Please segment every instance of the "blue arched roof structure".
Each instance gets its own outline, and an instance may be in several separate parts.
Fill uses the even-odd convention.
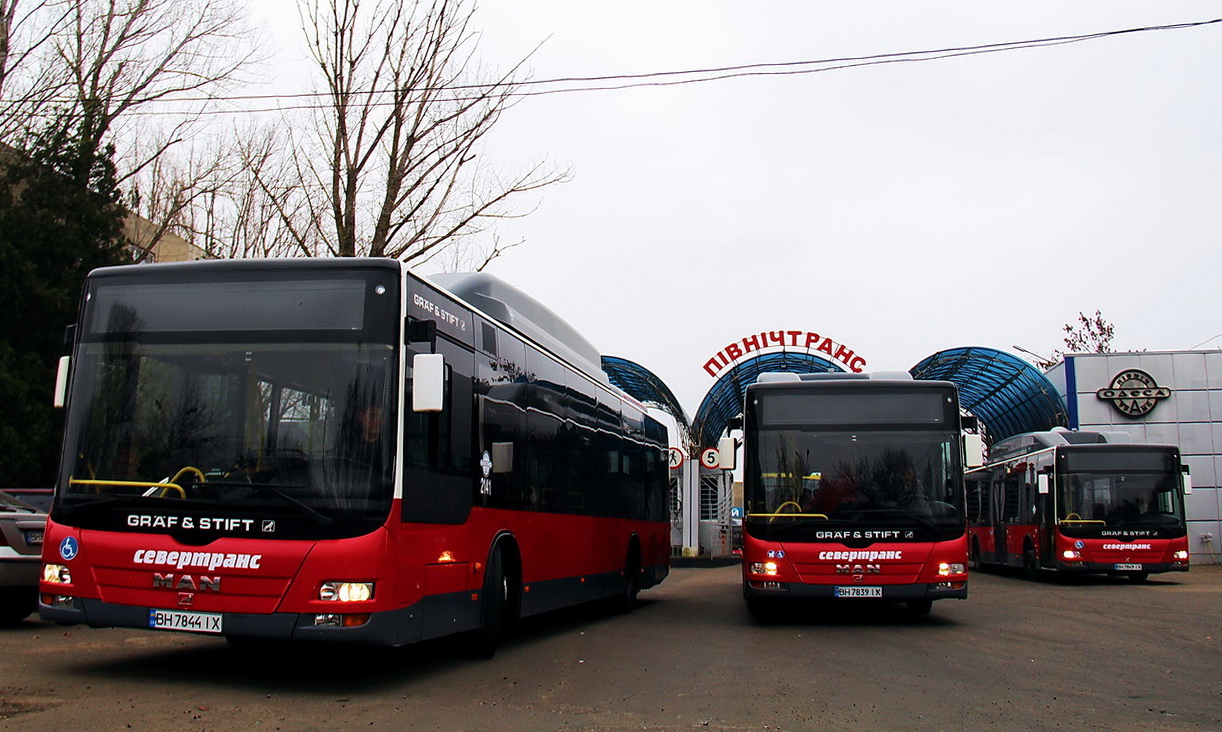
[[[964,347],[941,351],[924,359],[910,370],[914,378],[944,380],[954,382],[959,389],[961,406],[973,414],[986,426],[990,439],[995,441],[1026,432],[1048,430],[1056,426],[1068,426],[1068,416],[1064,403],[1056,389],[1038,369],[1026,361],[1006,352],[986,347]],[[689,431],[694,442],[703,447],[713,446],[725,430],[729,420],[741,414],[746,387],[766,372],[812,373],[841,372],[845,369],[829,360],[803,352],[777,352],[760,355],[738,364],[721,376],[706,395],[690,423],[678,400],[662,380],[640,364],[619,357],[601,356],[602,367],[612,383],[643,403],[662,409],[672,416],[681,429]]]
[[[1068,424],[1066,408],[1056,389],[1038,369],[1026,361],[1006,352],[984,347],[965,347],[941,351],[923,360],[910,370],[914,378],[945,380],[955,383],[959,390],[961,406],[973,414],[986,426],[990,439],[995,441],[1026,432],[1047,430]]]
[[[672,416],[683,430],[690,429],[687,417],[677,399],[661,379],[640,364],[623,358],[603,355],[601,359],[601,367],[613,384],[643,403],[661,408]]]
[[[692,422],[692,434],[697,445],[705,447],[714,446],[725,430],[729,420],[741,414],[746,387],[755,382],[761,373],[774,372],[809,373],[842,372],[842,368],[830,361],[804,352],[776,352],[761,355],[742,362],[720,377],[704,398]]]

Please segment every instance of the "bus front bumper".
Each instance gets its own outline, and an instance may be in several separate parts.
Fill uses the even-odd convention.
[[[968,594],[968,584],[966,580],[952,582],[893,585],[819,585],[799,583],[774,582],[750,580],[744,583],[743,592],[745,598],[780,598],[846,600],[864,599],[904,601],[918,599],[966,599]]]
[[[345,626],[342,614],[333,625],[328,616],[311,613],[273,613],[269,614],[219,613],[203,613],[109,603],[90,598],[67,598],[49,603],[46,594],[40,597],[39,614],[43,619],[65,625],[84,625],[97,628],[114,627],[191,632],[203,635],[332,642],[362,645],[397,646],[413,643],[471,628],[478,616],[478,604],[470,602],[466,592],[426,597],[422,602],[399,609],[363,614],[363,623]],[[166,627],[162,623],[167,619],[183,619],[181,627]]]
[[[1135,573],[1148,574],[1189,571],[1189,564],[1185,562],[1165,562],[1155,563],[1121,564],[1093,562],[1077,562],[1057,561],[1056,571],[1072,572],[1097,573],[1116,575],[1130,575]]]

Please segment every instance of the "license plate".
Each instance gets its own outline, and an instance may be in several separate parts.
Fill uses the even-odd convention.
[[[149,627],[155,629],[161,629],[208,633],[223,633],[222,615],[215,613],[187,612],[164,610],[149,610]]]
[[[842,598],[881,598],[883,595],[881,586],[838,586],[834,588],[834,596]]]
[[[30,530],[25,532],[25,540],[28,545],[43,545],[44,533],[42,530]]]
[[[1143,571],[1143,565],[1139,564],[1129,564],[1119,563],[1114,565],[1114,571]]]

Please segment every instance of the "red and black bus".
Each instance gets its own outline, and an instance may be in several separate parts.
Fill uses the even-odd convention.
[[[862,598],[904,602],[913,613],[928,613],[937,598],[966,598],[968,589],[966,528],[963,483],[963,446],[957,389],[951,382],[913,380],[907,373],[877,374],[765,374],[746,389],[743,426],[745,442],[743,556],[743,593],[753,614],[798,597],[846,601]]]
[[[1189,556],[1184,499],[1192,486],[1178,449],[1172,445],[1136,444],[1128,433],[1057,430],[1013,436],[992,446],[987,464],[966,474],[967,503],[971,537],[970,555],[973,564],[1018,567],[1033,579],[1046,572],[1071,573],[1105,573],[1142,581],[1152,573],[1189,570]]]
[[[427,282],[391,259],[221,261],[105,268],[90,274],[56,398],[67,407],[63,457],[45,543],[40,613],[56,622],[216,633],[231,639],[274,638],[398,645],[464,632],[485,655],[494,651],[503,627],[525,616],[604,597],[629,610],[639,590],[660,583],[669,569],[666,431],[640,404],[608,383],[595,349],[562,320],[528,296],[489,275],[444,275]]]

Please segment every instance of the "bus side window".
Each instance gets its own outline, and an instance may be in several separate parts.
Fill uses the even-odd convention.
[[[1019,520],[1021,499],[1020,493],[1021,487],[1018,474],[1012,473],[1007,473],[1004,477],[1003,481],[1004,499],[1004,510],[1003,512],[1007,522],[1015,522]]]

